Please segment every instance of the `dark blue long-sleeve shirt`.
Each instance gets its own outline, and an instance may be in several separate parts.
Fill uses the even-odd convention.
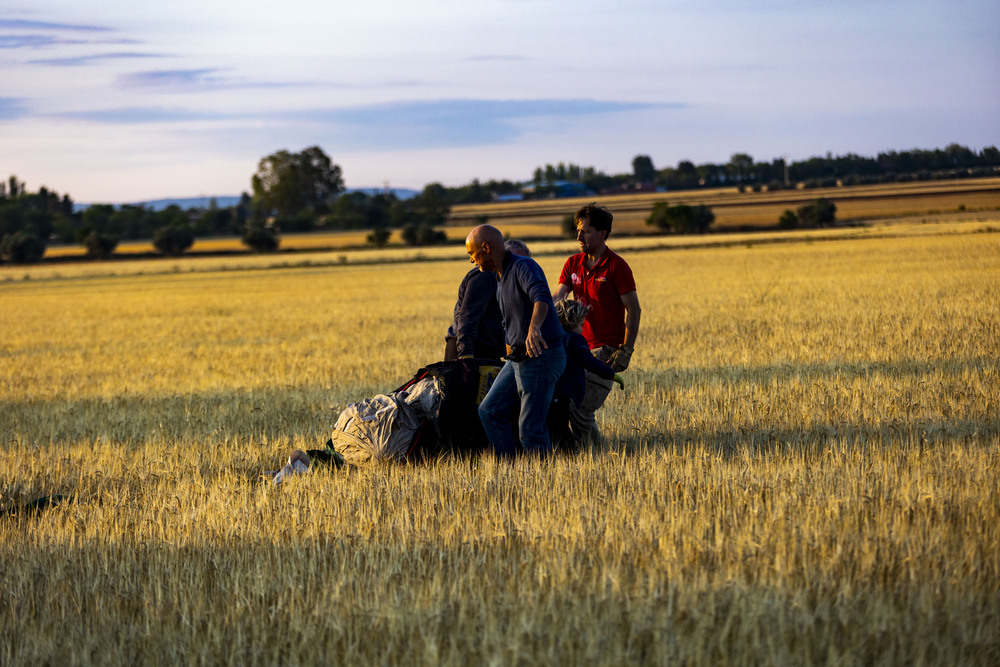
[[[577,405],[581,403],[585,395],[586,381],[585,369],[607,380],[613,379],[615,373],[609,366],[593,355],[584,336],[574,332],[567,332],[565,342],[567,361],[563,374],[557,382],[554,396],[570,396]]]
[[[485,273],[474,267],[463,279],[460,285],[450,334],[456,337],[457,353],[459,357],[468,356],[487,358],[499,358],[505,353],[503,323],[497,296],[497,279],[494,273]]]
[[[544,273],[539,265],[532,259],[507,252],[503,261],[497,291],[497,296],[503,318],[506,343],[511,346],[524,346],[527,337],[535,302],[544,302],[548,307],[548,311],[542,324],[540,332],[548,345],[555,343],[561,344],[564,332],[556,313],[551,295]]]

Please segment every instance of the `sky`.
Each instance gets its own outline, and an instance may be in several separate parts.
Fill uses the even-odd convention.
[[[684,161],[726,163],[733,153],[747,153],[759,162],[851,153],[872,157],[887,150],[934,149],[957,143],[976,150],[1000,144],[1000,3],[995,0],[763,0],[740,2],[732,0],[354,0],[176,0],[160,3],[59,0],[5,0],[0,9],[0,178],[15,174],[32,192],[42,185],[85,203],[128,203],[172,197],[233,196],[249,190],[259,159],[283,149],[295,152],[317,145],[342,169],[346,187],[422,188],[431,182],[454,186],[492,179],[524,181],[545,164],[571,163],[612,174],[631,172],[633,157],[646,154],[659,169]]]

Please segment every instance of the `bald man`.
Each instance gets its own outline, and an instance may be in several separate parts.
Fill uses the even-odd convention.
[[[479,408],[480,419],[496,455],[502,458],[513,458],[518,452],[511,421],[513,415],[518,415],[518,431],[524,452],[545,456],[552,452],[546,420],[555,385],[565,368],[566,354],[562,339],[564,332],[554,308],[547,281],[541,267],[531,258],[517,255],[507,250],[500,230],[488,225],[480,225],[472,230],[466,240],[466,249],[471,261],[482,272],[496,274],[498,282],[497,296],[504,324],[507,360]]]

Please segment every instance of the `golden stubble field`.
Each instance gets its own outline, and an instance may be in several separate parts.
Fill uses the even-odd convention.
[[[135,266],[121,275],[10,270],[0,292],[0,663],[624,664],[996,664],[1000,656],[1000,310],[1000,242],[995,223],[915,227],[912,234],[822,238],[806,234],[773,243],[634,248],[629,254],[643,306],[643,324],[627,385],[599,415],[608,445],[573,456],[501,466],[486,458],[310,474],[274,487],[257,480],[296,447],[317,447],[345,404],[396,387],[440,353],[457,286],[468,265],[462,257],[377,265],[335,261],[296,266],[179,268],[176,273]],[[538,259],[553,282],[565,256],[554,246]]]

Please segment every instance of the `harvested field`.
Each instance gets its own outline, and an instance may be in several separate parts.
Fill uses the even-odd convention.
[[[607,445],[553,459],[500,465],[487,457],[309,474],[276,487],[257,481],[261,471],[278,467],[291,449],[318,447],[345,404],[396,387],[421,365],[439,358],[457,286],[469,266],[459,246],[426,250],[346,251],[259,258],[208,257],[0,268],[0,664],[275,663],[414,664],[997,664],[1000,642],[1000,423],[1000,219],[981,213],[979,221],[910,222],[807,232],[617,239],[636,275],[644,315],[632,368],[599,417]],[[551,283],[573,243],[534,244]]]

